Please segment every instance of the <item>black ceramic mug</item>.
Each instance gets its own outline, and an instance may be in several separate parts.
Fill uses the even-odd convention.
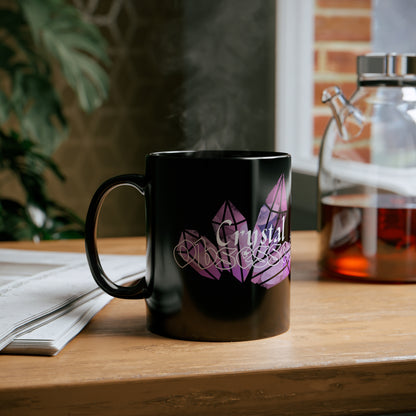
[[[86,219],[86,250],[91,272],[98,285],[112,296],[124,298],[145,298],[147,306],[147,326],[151,332],[175,338],[205,341],[228,341],[249,340],[273,336],[287,331],[289,326],[290,270],[290,211],[291,157],[286,153],[241,151],[186,151],[182,152],[160,152],[146,155],[146,175],[129,174],[111,178],[99,187],[92,199]],[[101,265],[97,251],[96,230],[99,211],[105,197],[112,189],[123,185],[132,186],[146,197],[147,276],[130,287],[118,286],[107,277]]]

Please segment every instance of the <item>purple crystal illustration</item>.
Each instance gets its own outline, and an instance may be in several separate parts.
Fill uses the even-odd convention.
[[[279,243],[283,240],[285,220],[287,212],[286,193],[283,174],[267,197],[265,203],[261,208],[254,228],[254,232],[257,236],[257,240],[254,245],[253,252],[255,259],[255,263],[263,258],[267,253],[263,253],[265,245],[268,247],[275,243]]]
[[[183,268],[189,265],[192,267],[202,276],[213,279],[219,279],[221,276],[221,272],[215,265],[215,261],[217,250],[215,246],[205,237],[201,236],[197,231],[191,230],[186,230],[181,233],[181,236],[179,242],[174,251],[174,255],[179,255],[184,262],[178,262],[177,257],[174,257],[178,265]]]
[[[286,279],[290,274],[291,260],[290,256],[291,242],[285,240],[288,230],[286,225],[288,208],[287,208],[285,183],[283,173],[268,195],[264,204],[260,209],[254,228],[250,230],[246,218],[234,205],[231,201],[225,201],[212,220],[212,225],[215,237],[215,244],[195,230],[185,230],[181,233],[179,242],[173,251],[175,261],[180,268],[191,267],[202,276],[211,279],[219,280],[224,271],[229,273],[241,283],[247,281],[265,288],[269,289]]]
[[[217,244],[220,246],[218,251],[221,261],[219,265],[222,270],[230,270],[234,277],[243,282],[246,278],[252,263],[250,255],[248,259],[243,254],[251,251],[248,242],[248,227],[246,219],[230,201],[226,200],[212,221],[212,223],[216,236]]]
[[[279,283],[289,276],[290,272],[291,259],[290,258],[290,243],[284,242],[278,249],[277,246],[268,253],[268,260],[265,266],[258,269],[255,264],[253,267],[253,273],[251,283],[258,284],[266,288],[272,287]]]

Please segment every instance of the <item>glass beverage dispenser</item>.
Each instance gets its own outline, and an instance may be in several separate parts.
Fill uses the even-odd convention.
[[[333,116],[328,125],[321,145],[319,173],[319,190],[320,264],[329,275],[372,281],[416,282],[416,55],[404,54],[368,54],[357,58],[358,89],[348,101],[338,87],[330,87],[323,92],[322,100],[332,108]]]

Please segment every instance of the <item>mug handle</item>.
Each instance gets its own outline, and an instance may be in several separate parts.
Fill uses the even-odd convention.
[[[85,245],[86,253],[90,269],[94,279],[100,288],[112,296],[125,299],[136,299],[148,297],[150,294],[148,286],[144,277],[140,278],[134,285],[126,287],[118,285],[111,280],[106,274],[101,264],[98,252],[96,235],[98,219],[102,205],[106,196],[114,189],[121,186],[131,186],[136,189],[144,196],[147,183],[147,181],[143,175],[133,174],[127,174],[110,178],[101,185],[94,194],[90,203],[86,219],[85,232]]]

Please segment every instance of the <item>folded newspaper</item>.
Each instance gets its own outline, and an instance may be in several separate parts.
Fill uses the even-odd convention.
[[[77,253],[70,253],[0,249],[0,353],[36,355],[55,355],[74,337],[78,334],[94,315],[110,301],[111,297],[98,288],[90,273],[85,254]],[[100,259],[104,269],[111,279],[121,285],[133,282],[145,274],[145,256],[117,255],[101,255]]]

